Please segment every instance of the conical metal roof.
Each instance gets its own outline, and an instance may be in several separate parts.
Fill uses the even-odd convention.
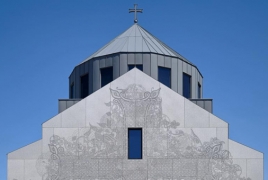
[[[175,51],[162,42],[146,30],[140,26],[136,23],[133,25],[128,29],[120,35],[111,41],[100,49],[85,60],[82,63],[88,60],[93,58],[107,55],[121,52],[142,53],[153,53],[170,56],[176,57],[185,61],[190,62]]]

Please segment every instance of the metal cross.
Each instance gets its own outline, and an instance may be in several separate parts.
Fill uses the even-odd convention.
[[[138,22],[137,17],[137,12],[138,12],[142,13],[143,9],[137,9],[137,4],[134,4],[134,9],[129,9],[129,13],[134,12],[135,16],[134,17],[134,23],[137,23]]]

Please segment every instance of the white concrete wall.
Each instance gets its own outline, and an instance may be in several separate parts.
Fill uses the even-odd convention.
[[[89,179],[174,179],[180,180],[185,179],[226,179],[235,180],[245,178],[263,180],[263,154],[234,142],[228,139],[228,124],[222,120],[191,102],[180,95],[137,69],[133,69],[127,73],[51,119],[43,124],[43,138],[38,151],[31,145],[9,154],[8,171],[10,180],[15,180],[43,179],[40,177],[51,179],[68,179],[72,180]],[[128,152],[127,141],[127,130],[132,127],[140,127],[143,131],[143,160],[129,160],[127,156]],[[31,152],[32,150],[41,154],[30,160],[22,151]]]
[[[39,174],[38,172],[42,171],[42,169],[38,169],[37,166],[38,163],[42,163],[41,158],[42,160],[42,140],[40,140],[28,145],[8,154],[8,158],[7,171],[8,169],[7,176],[8,180],[27,180],[31,179],[38,180],[42,180],[42,178]]]

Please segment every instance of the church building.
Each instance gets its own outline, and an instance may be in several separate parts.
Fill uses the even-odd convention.
[[[8,153],[8,180],[133,180],[254,180],[263,180],[263,154],[253,149],[232,140],[228,136],[229,124],[213,114],[213,99],[203,99],[203,77],[199,68],[139,25],[135,14],[143,10],[135,8],[129,11],[135,13],[134,24],[121,34],[79,64],[75,66],[69,77],[69,99],[59,99],[59,113],[42,124],[42,139],[12,152]]]

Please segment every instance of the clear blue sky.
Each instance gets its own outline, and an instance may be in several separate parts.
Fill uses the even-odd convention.
[[[196,65],[204,76],[204,98],[213,98],[214,104],[214,114],[228,122],[230,127],[229,132],[230,138],[255,149],[268,154],[268,39],[268,1],[238,0],[214,1],[216,0],[198,1],[161,0],[147,1],[138,0],[98,1],[82,0],[78,1],[62,0],[53,0],[41,1],[31,0],[17,1],[0,0],[0,90],[1,94],[0,117],[1,127],[0,136],[1,140],[0,157],[0,179],[6,179],[6,154],[41,138],[41,124],[58,113],[58,98],[68,98],[68,78],[74,67],[83,60],[133,24],[133,14],[128,14],[128,9],[133,7],[135,2],[144,10],[143,14],[138,14],[139,24]],[[264,177],[268,177],[267,170]],[[264,163],[268,163],[267,157]]]

